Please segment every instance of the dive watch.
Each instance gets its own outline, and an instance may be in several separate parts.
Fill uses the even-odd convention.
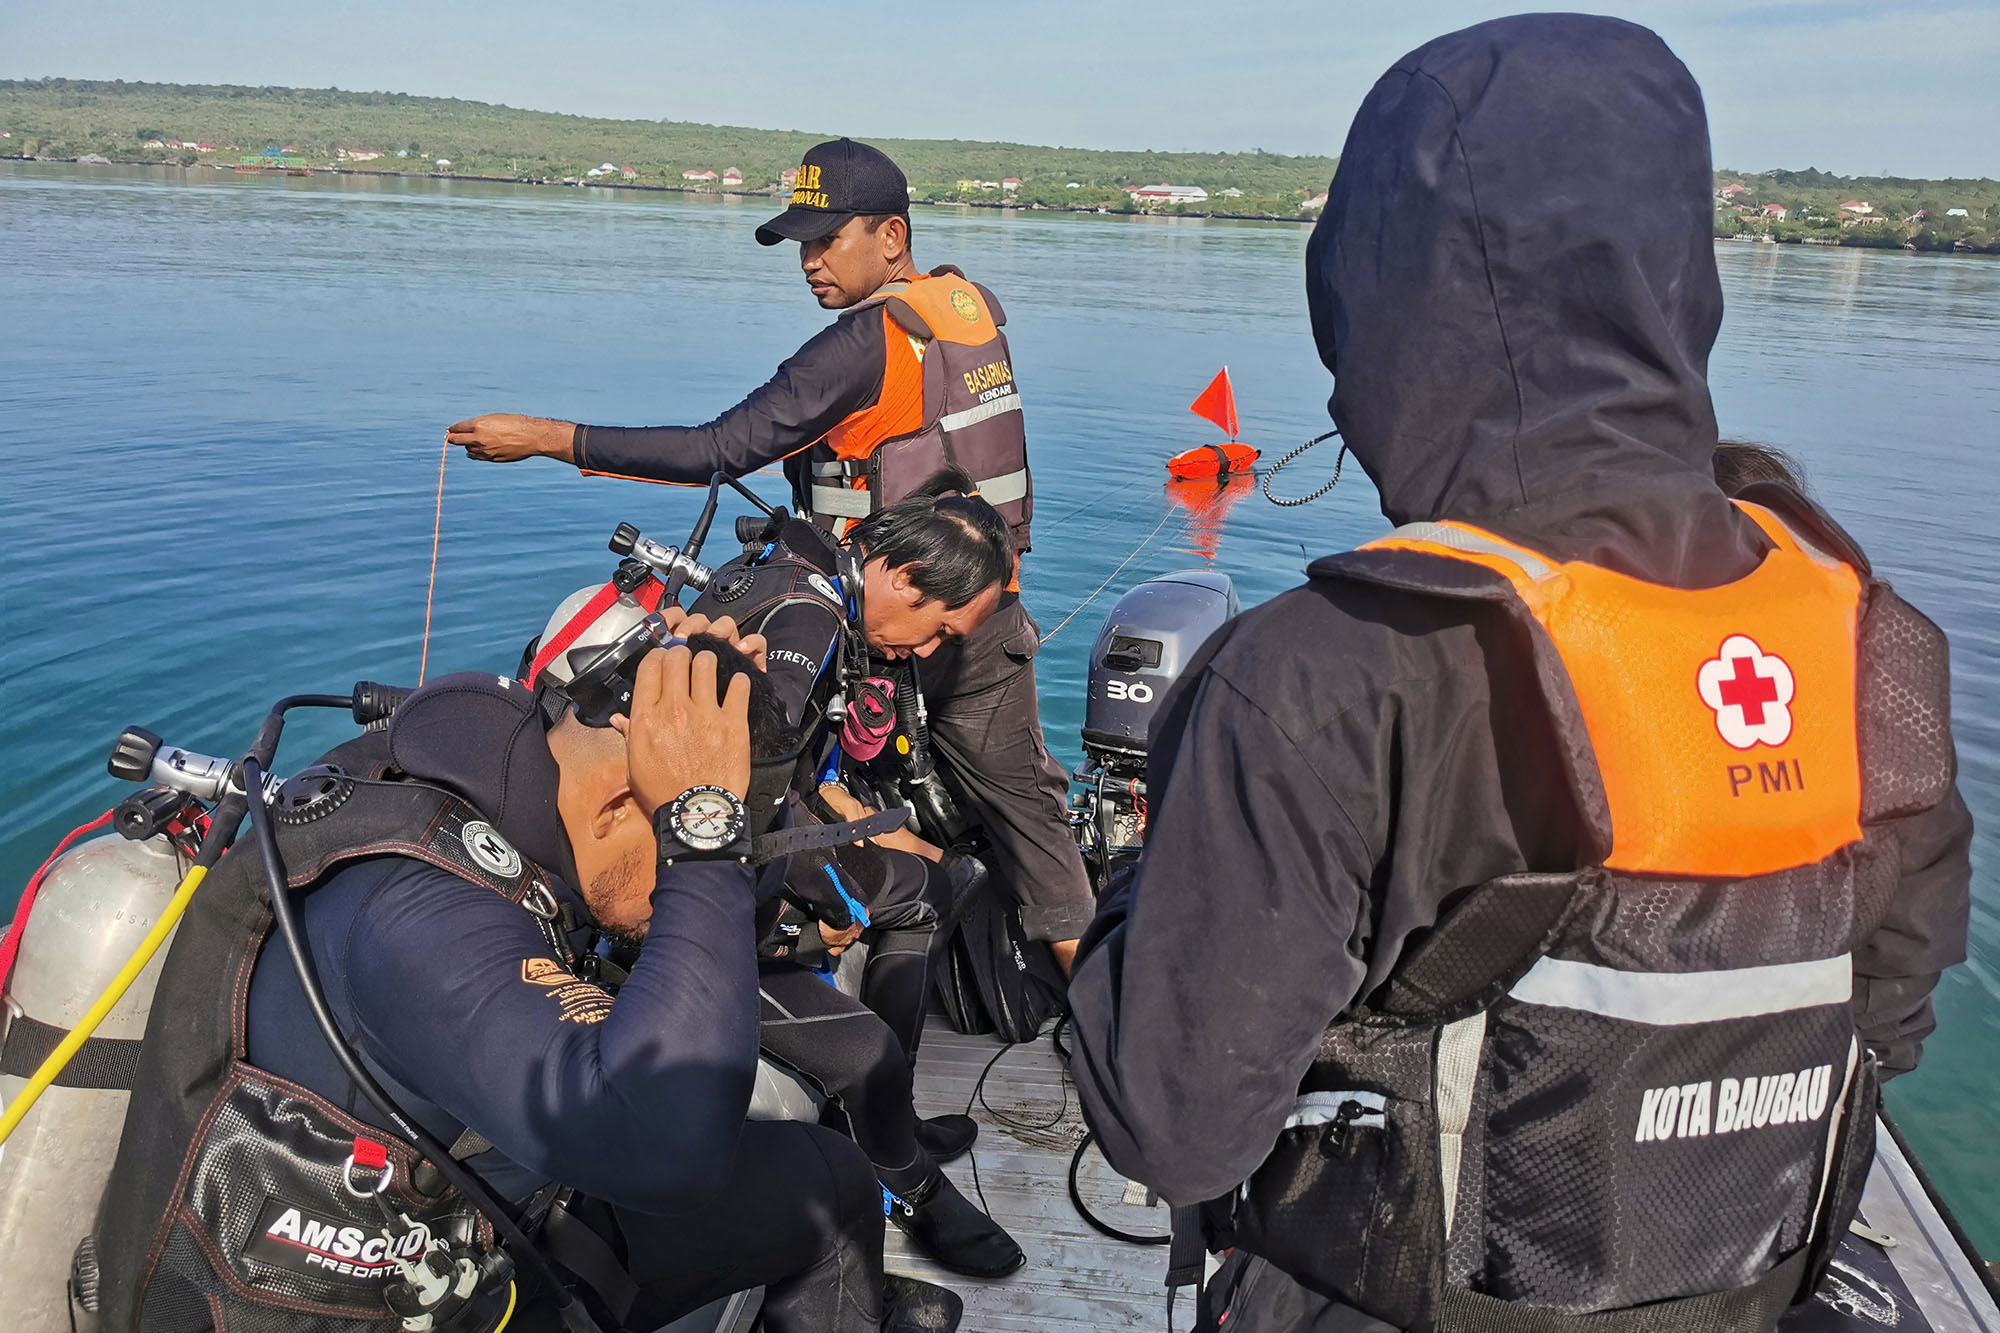
[[[746,860],[750,851],[747,810],[741,800],[725,788],[713,785],[693,786],[670,804],[659,807],[652,816],[662,863],[671,865],[677,861]]]

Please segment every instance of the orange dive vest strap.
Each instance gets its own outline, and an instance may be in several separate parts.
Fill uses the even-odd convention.
[[[1481,566],[1502,575],[1553,643],[1568,674],[1603,780],[1614,835],[1606,866],[1628,872],[1683,876],[1745,877],[1814,863],[1861,837],[1856,670],[1861,583],[1854,570],[1805,545],[1767,509],[1741,504],[1776,547],[1749,576],[1720,588],[1685,590],[1652,584],[1583,562],[1557,562],[1464,522],[1411,524],[1362,549],[1416,551]]]

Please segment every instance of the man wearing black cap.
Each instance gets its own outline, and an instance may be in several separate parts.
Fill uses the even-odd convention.
[[[873,147],[843,139],[814,146],[803,158],[789,207],[756,231],[761,244],[798,241],[806,283],[822,308],[843,312],[739,404],[703,426],[626,428],[586,425],[507,414],[482,415],[451,425],[446,439],[483,461],[512,462],[541,454],[591,473],[655,481],[705,483],[717,470],[736,478],[781,461],[800,512],[829,527],[848,524],[916,490],[946,466],[958,466],[1008,521],[1018,553],[1029,549],[1032,500],[1020,400],[1003,328],[1005,315],[992,293],[949,266],[921,273],[911,257],[907,183],[895,163]],[[1046,749],[1039,721],[1032,663],[1040,635],[1012,590],[1000,611],[964,640],[918,651],[936,750],[980,813],[996,854],[994,870],[1020,901],[1027,935],[1051,942],[1065,966],[1092,911],[1091,892],[1067,823],[1065,774]]]

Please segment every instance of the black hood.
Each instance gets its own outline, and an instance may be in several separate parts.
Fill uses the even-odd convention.
[[[457,793],[484,815],[507,840],[538,865],[560,878],[558,888],[579,905],[573,856],[557,807],[559,769],[546,738],[543,714],[532,690],[511,678],[485,673],[457,673],[439,678],[417,691],[396,710],[389,729],[390,756],[397,768],[415,778],[436,783]]]
[[[1709,141],[1700,91],[1687,70],[1652,31],[1608,18],[1554,14],[1509,17],[1438,38],[1405,57],[1375,84],[1356,116],[1307,254],[1307,283],[1316,343],[1337,384],[1329,407],[1347,445],[1372,477],[1393,523],[1453,518],[1481,525],[1560,559],[1581,559],[1675,587],[1707,587],[1745,575],[1767,545],[1712,484],[1710,466],[1718,432],[1705,374],[1723,308],[1713,249]]]

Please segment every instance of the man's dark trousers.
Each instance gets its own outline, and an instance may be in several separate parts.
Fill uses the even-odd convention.
[[[1076,939],[1094,916],[1094,899],[1068,819],[1067,775],[1047,750],[1040,722],[1033,661],[1039,645],[1039,630],[1016,594],[1009,592],[994,615],[964,641],[945,645],[920,664],[919,672],[935,754],[970,801],[992,844],[991,871],[1020,904],[1023,926],[1030,939],[1053,941]]]

